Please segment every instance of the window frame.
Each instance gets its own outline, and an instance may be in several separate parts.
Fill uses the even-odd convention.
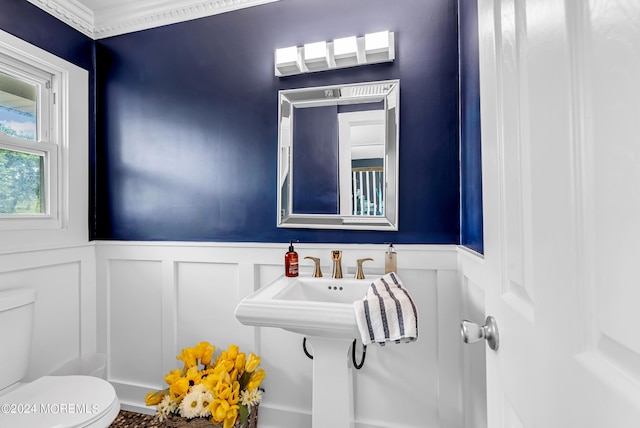
[[[39,155],[44,157],[44,187],[43,191],[45,208],[43,213],[0,214],[0,230],[49,229],[64,228],[65,222],[64,201],[66,197],[65,190],[64,158],[67,146],[63,137],[65,126],[63,122],[61,88],[65,79],[64,72],[41,59],[26,55],[0,43],[0,72],[36,86],[37,90],[37,135],[36,140],[28,140],[0,133],[0,148],[9,150]]]

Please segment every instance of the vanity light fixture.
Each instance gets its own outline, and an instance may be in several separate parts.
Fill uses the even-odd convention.
[[[324,41],[306,44],[303,46],[304,62],[309,71],[318,71],[328,69],[329,65],[329,53],[327,47],[327,43]]]
[[[393,33],[386,31],[374,33],[364,35],[365,52],[367,63],[388,61],[391,54],[394,56],[393,47]]]
[[[336,66],[341,67],[345,67],[358,65],[358,42],[356,36],[352,36],[348,37],[333,40],[334,56]]]
[[[280,74],[284,75],[301,73],[303,69],[301,59],[301,49],[295,46],[285,47],[287,48],[276,49],[275,53],[276,75]]]
[[[279,77],[312,72],[385,62],[391,62],[395,60],[395,38],[393,32],[384,31],[367,34],[362,37],[354,36],[339,38],[329,42],[323,41],[305,44],[300,47],[294,46],[275,50],[275,75]]]

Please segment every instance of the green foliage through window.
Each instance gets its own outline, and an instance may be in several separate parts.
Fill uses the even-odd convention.
[[[0,149],[0,214],[40,214],[44,212],[44,195],[43,190],[44,174],[44,156],[17,151]]]

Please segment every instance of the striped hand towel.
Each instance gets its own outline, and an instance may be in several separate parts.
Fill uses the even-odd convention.
[[[416,341],[418,336],[418,319],[417,309],[407,290],[403,286],[396,273],[391,272],[378,279],[371,284],[364,299],[354,302],[354,310],[361,337],[364,344],[377,343],[384,346],[386,342],[393,342],[398,343]]]

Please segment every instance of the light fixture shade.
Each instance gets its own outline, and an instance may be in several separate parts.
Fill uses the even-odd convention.
[[[294,45],[290,47],[277,49],[275,51],[275,63],[276,75],[282,75],[295,74],[303,72],[300,49]]]
[[[315,71],[327,69],[329,66],[329,58],[327,46],[327,41],[322,41],[313,43],[305,44],[303,49],[304,55],[304,62],[309,71]]]
[[[356,36],[352,36],[336,39],[333,42],[334,60],[337,67],[344,67],[353,66],[358,64],[358,44]]]
[[[276,49],[274,53],[275,65],[275,75],[281,77],[304,73],[335,69],[384,62],[391,62],[395,60],[395,37],[393,32],[383,31],[375,33],[371,33],[361,37],[354,36],[339,38],[329,42],[323,41],[305,44],[299,47],[295,46],[284,48]]]
[[[394,42],[394,33],[387,31],[365,34],[364,38],[366,61],[367,63],[371,63],[389,61],[393,61],[395,57]]]

